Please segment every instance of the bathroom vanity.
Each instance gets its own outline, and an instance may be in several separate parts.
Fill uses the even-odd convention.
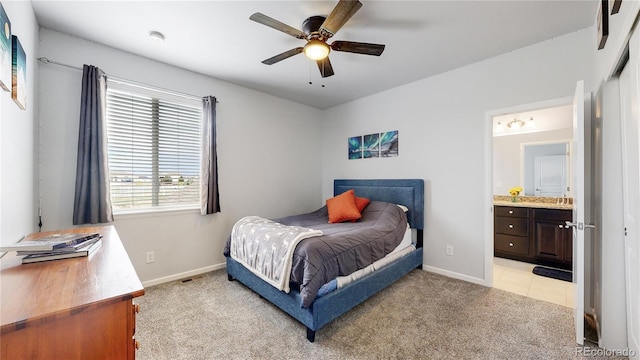
[[[567,203],[550,202],[546,203],[532,201],[512,203],[505,201],[495,200],[494,205],[494,256],[565,269],[572,269],[573,242],[572,228],[565,228],[565,223],[572,220],[572,214],[571,205]]]

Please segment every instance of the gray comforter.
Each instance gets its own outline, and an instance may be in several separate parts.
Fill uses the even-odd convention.
[[[310,306],[321,286],[339,276],[344,276],[365,267],[387,255],[400,243],[407,227],[406,214],[395,204],[373,201],[363,210],[361,219],[354,223],[347,223],[329,224],[326,206],[311,213],[287,217],[273,220],[286,225],[299,226],[322,231],[324,235],[303,240],[298,244],[293,255],[290,281],[292,288],[298,288],[301,296],[301,306],[306,308]],[[224,252],[225,256],[229,256],[229,247],[230,239],[228,239]]]

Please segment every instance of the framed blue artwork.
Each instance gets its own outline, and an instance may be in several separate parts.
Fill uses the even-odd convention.
[[[12,43],[11,24],[7,15],[1,3],[0,4],[0,87],[6,91],[11,91],[11,82],[12,60]]]
[[[348,158],[351,159],[358,159],[362,158],[362,136],[358,136],[354,137],[350,137],[348,140]]]
[[[12,98],[19,107],[24,110],[26,109],[26,68],[26,55],[21,45],[17,36],[13,35],[12,38],[12,51],[13,55],[12,66],[12,91],[11,89]]]
[[[375,158],[379,157],[379,149],[380,151],[379,142],[379,135],[381,135],[377,133],[375,134],[364,135],[363,148],[363,158]]]
[[[399,153],[399,139],[398,130],[384,132],[352,137],[348,138],[348,159],[378,158],[385,157],[397,157]]]
[[[398,157],[399,148],[398,131],[391,131],[385,132],[380,134],[380,157]]]

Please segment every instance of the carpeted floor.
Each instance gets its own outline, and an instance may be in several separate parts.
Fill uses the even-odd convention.
[[[239,283],[228,281],[224,269],[206,274],[184,283],[178,281],[147,288],[146,295],[135,300],[142,306],[137,318],[136,337],[142,344],[136,355],[138,359],[414,359],[565,359],[578,358],[574,337],[572,309],[418,270],[412,272],[399,281],[317,332],[315,344],[306,340],[305,327]]]

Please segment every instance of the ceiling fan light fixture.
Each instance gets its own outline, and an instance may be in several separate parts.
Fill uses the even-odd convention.
[[[307,57],[311,59],[316,61],[321,60],[327,57],[330,51],[329,46],[324,42],[320,40],[316,39],[311,39],[304,47],[304,52]]]

